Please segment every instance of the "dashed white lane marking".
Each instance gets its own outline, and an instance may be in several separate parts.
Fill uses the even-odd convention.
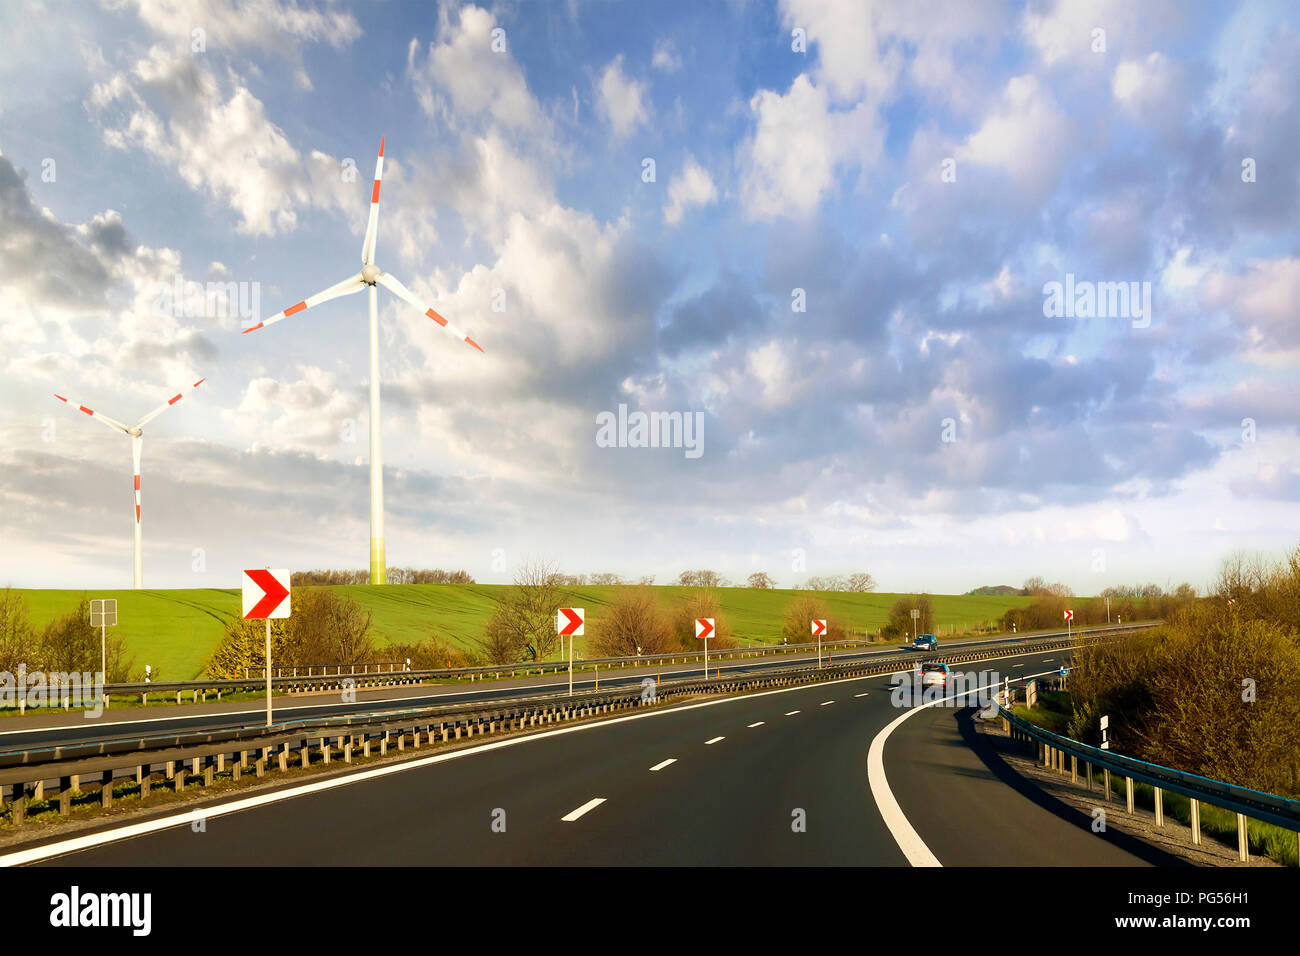
[[[605,802],[607,798],[594,798],[561,818],[563,822],[574,822],[593,809]]]
[[[758,721],[748,725],[748,728],[755,728],[764,725],[765,721]]]
[[[786,712],[785,716],[790,716],[795,715],[801,712],[800,710],[793,710],[789,712]]]
[[[833,704],[836,701],[832,700],[830,700],[822,702],[820,706],[825,706]]]
[[[717,736],[704,742],[707,745],[711,745],[721,741],[726,738],[723,736]]]
[[[1049,663],[1054,661],[1056,659],[1049,658],[1048,659],[1044,659],[1044,663]]]
[[[863,693],[855,694],[855,698],[861,698],[869,695],[867,694],[869,693],[864,692]]]
[[[663,769],[676,762],[676,758],[668,758],[649,768],[651,772],[656,772]]]

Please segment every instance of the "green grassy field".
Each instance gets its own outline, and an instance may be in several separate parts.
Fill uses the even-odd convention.
[[[205,660],[220,639],[225,621],[240,611],[238,589],[203,589],[94,591],[21,589],[33,624],[39,628],[56,615],[73,610],[81,597],[118,599],[120,632],[139,669],[150,663],[161,680],[180,680],[200,677]],[[360,585],[332,588],[351,597],[372,614],[375,643],[420,642],[435,634],[451,643],[472,650],[490,614],[495,596],[508,585],[393,585],[377,588]],[[740,643],[777,643],[785,605],[802,592],[780,589],[721,588],[717,591],[726,618]],[[1032,599],[1015,596],[933,595],[937,632],[962,631],[989,624],[1010,608],[1024,606]],[[879,593],[822,592],[830,616],[856,631],[874,631],[886,622],[888,609],[900,595]],[[597,621],[619,588],[609,586],[571,588],[569,604],[586,608],[589,628]],[[696,588],[668,586],[655,588],[668,607]]]

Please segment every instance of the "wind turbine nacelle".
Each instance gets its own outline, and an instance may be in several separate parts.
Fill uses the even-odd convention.
[[[361,271],[362,281],[371,286],[375,285],[380,277],[383,273],[375,264],[366,264]]]

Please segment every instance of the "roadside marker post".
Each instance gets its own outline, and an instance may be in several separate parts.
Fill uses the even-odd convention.
[[[92,627],[99,626],[101,630],[101,672],[104,676],[105,684],[108,680],[106,666],[106,626],[116,626],[118,622],[116,599],[99,599],[90,601],[90,623]]]
[[[1067,640],[1072,639],[1072,622],[1074,614],[1073,609],[1066,609],[1064,612],[1064,618],[1067,624]]]
[[[827,624],[825,619],[814,619],[811,623],[811,632],[813,636],[817,637],[818,647],[818,664],[819,670],[822,666],[822,635],[826,632]]]
[[[695,630],[697,639],[702,638],[704,642],[704,677],[708,680],[708,660],[707,656],[708,642],[708,638],[715,628],[715,618],[698,618],[695,622]]]
[[[910,614],[913,624],[913,632],[914,644],[917,637],[917,622],[920,615],[920,609],[912,608]]]
[[[276,569],[264,568],[243,570],[242,575],[242,615],[244,619],[265,619],[265,631],[266,725],[273,724],[271,620],[289,618],[291,613],[291,575],[289,569]]]
[[[569,636],[569,657],[568,661],[569,681],[568,695],[573,696],[573,637],[584,635],[585,621],[585,608],[558,608],[556,621],[557,633],[561,639]]]

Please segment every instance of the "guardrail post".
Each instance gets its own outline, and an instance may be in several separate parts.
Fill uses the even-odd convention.
[[[1126,786],[1126,808],[1128,813],[1131,814],[1134,812],[1134,783],[1132,778],[1125,776]]]
[[[288,743],[287,742],[278,750],[278,766],[281,771],[287,770]]]
[[[1106,802],[1110,802],[1112,798],[1111,790],[1110,771],[1109,769],[1103,769],[1103,784]]]
[[[1075,755],[1071,755],[1070,759],[1071,763],[1071,785],[1077,785],[1078,779],[1078,757]]]
[[[1163,797],[1163,790],[1159,787],[1155,787],[1153,797],[1156,825],[1161,828],[1164,824]]]
[[[14,786],[11,808],[11,817],[12,825],[16,827],[24,825],[25,819],[25,813],[27,798],[25,784],[20,783]]]
[[[183,790],[185,785],[186,773],[183,762],[176,766],[173,779],[174,787],[174,791],[178,793]]]
[[[1249,862],[1249,841],[1247,823],[1247,819],[1245,814],[1237,813],[1238,853],[1239,861],[1244,862]]]
[[[1091,762],[1085,760],[1086,780],[1088,793],[1091,793],[1093,789],[1093,768]]]
[[[113,770],[107,770],[103,772],[101,779],[101,806],[105,809],[111,808],[112,802]]]
[[[350,764],[352,760],[352,747],[353,745],[350,736],[343,747],[343,757],[345,764]]]
[[[1190,802],[1190,813],[1192,836],[1192,840],[1193,844],[1199,846],[1201,842],[1200,811],[1200,801],[1191,797]]]

